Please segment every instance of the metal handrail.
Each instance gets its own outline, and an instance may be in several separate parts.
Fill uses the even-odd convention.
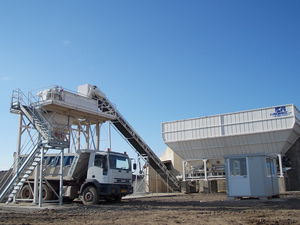
[[[29,154],[24,161],[21,166],[15,174],[12,173],[9,175],[10,179],[0,188],[2,188],[0,194],[0,200],[2,200],[6,193],[9,189],[11,186],[19,176],[19,173],[25,169],[33,158],[36,152],[40,149],[40,145],[38,144]]]
[[[55,136],[54,131],[54,130],[51,124],[47,119],[47,117],[51,118],[47,110],[40,106],[42,106],[43,101],[36,96],[35,96],[30,92],[26,95],[19,89],[17,89],[13,91],[11,106],[12,110],[20,110],[20,108],[25,107],[26,107],[27,112],[28,110],[30,115],[31,116],[33,120],[36,119],[37,121],[32,121],[34,125],[39,131],[46,140],[53,140],[58,141],[68,142],[70,141],[66,139],[68,133],[64,131],[63,131],[62,136],[67,140],[61,140]],[[62,129],[66,130],[67,126]],[[37,122],[38,124],[35,123]]]
[[[19,172],[15,170],[17,169],[15,168],[20,168],[20,167],[24,162],[28,156],[31,151],[33,151],[36,146],[38,142],[38,137],[35,138],[36,144],[32,143],[28,148],[26,143],[26,149],[25,147],[21,148],[20,155],[24,155],[27,157],[23,158],[25,159],[19,160],[14,159],[14,161],[12,165],[8,170],[8,172],[4,175],[0,181],[0,193],[1,193],[3,189],[6,185],[12,176]],[[28,143],[30,143],[29,141]]]
[[[78,94],[69,90],[56,85],[48,88],[45,90],[50,90],[50,98],[46,100],[42,100],[40,95],[33,95],[32,92],[29,92],[28,94],[29,98],[34,100],[34,104],[35,108],[39,109],[43,114],[43,115],[47,115],[48,120],[45,118],[50,126],[51,126],[49,120],[50,122],[52,118],[55,117],[55,113],[54,112],[51,116],[48,111],[43,108],[42,105],[47,101],[52,100],[56,100],[58,94],[60,97],[59,101],[64,101],[64,94],[63,94],[66,90],[71,93],[76,94]],[[60,131],[63,131],[62,133],[63,137],[67,140],[63,140],[68,142],[71,141],[67,139],[67,136],[68,132],[65,132],[65,130],[69,130],[68,125],[61,127]],[[54,132],[53,130],[53,126],[52,129],[53,133]],[[54,134],[53,138],[55,136]]]
[[[14,109],[16,105],[19,109],[21,106],[26,106],[30,113],[31,113],[36,116],[34,117],[39,117],[38,119],[41,125],[46,131],[45,130],[47,137],[45,137],[51,139],[52,135],[52,128],[50,124],[47,120],[39,111],[36,106],[38,102],[34,102],[29,98],[33,96],[27,96],[19,89],[17,89],[13,91],[13,95],[11,105],[11,107]],[[34,124],[35,126],[37,125],[35,124]]]

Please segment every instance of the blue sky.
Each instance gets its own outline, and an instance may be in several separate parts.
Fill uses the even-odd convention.
[[[159,156],[165,148],[161,136],[161,122],[269,106],[293,103],[300,107],[299,81],[300,77],[300,1],[192,1],[166,0],[140,1],[136,0],[104,1],[29,1],[1,0],[0,5],[0,123],[2,127],[0,134],[0,169],[8,168],[12,162],[12,154],[16,148],[18,117],[9,113],[11,91],[17,87],[25,91],[35,90],[56,84],[75,91],[79,84],[90,83],[99,86],[124,116],[154,150]],[[114,145],[119,149],[129,149],[122,141],[116,140]]]

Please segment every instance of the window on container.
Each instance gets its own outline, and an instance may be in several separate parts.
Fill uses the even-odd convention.
[[[268,177],[273,176],[277,175],[276,174],[275,166],[274,162],[272,158],[266,158],[266,165],[267,175]]]
[[[247,176],[247,169],[246,158],[236,158],[234,159],[230,159],[230,172],[231,176]]]

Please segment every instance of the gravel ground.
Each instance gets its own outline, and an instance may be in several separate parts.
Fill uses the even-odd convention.
[[[254,199],[242,200],[228,200],[225,194],[190,194],[174,196],[141,198],[133,198],[124,200],[120,203],[110,203],[102,202],[98,205],[90,206],[85,206],[80,203],[65,204],[64,206],[49,205],[41,209],[36,207],[31,207],[25,204],[19,207],[0,205],[0,224],[20,224],[24,225],[43,224],[47,225],[52,224],[129,224],[211,224],[228,224],[232,225],[239,224],[274,224],[279,225],[300,224],[300,193],[289,193],[277,199],[263,200]]]

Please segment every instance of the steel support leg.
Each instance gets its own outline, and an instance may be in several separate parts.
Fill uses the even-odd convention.
[[[99,151],[100,149],[100,126],[98,122],[96,125],[96,150]]]
[[[60,156],[60,177],[59,192],[59,204],[62,205],[63,203],[63,163],[64,155],[64,151],[62,148]]]
[[[278,154],[279,167],[280,173],[280,177],[284,177],[283,173],[282,162],[282,158],[281,154]]]
[[[78,125],[77,136],[77,151],[81,150],[80,149],[80,141],[81,137],[80,139],[81,133],[81,127],[82,126]]]
[[[182,175],[183,181],[186,181],[186,161],[183,160],[182,163]]]
[[[42,197],[43,185],[43,166],[44,152],[44,148],[41,148],[41,152],[40,157],[41,155],[40,165],[40,169],[39,178],[40,176],[39,183],[39,207],[42,207],[43,195]]]
[[[111,152],[111,146],[112,148],[111,143],[111,124],[109,121],[108,124],[109,122],[108,126],[108,130],[109,144],[109,149]]]
[[[24,114],[20,113],[19,122],[19,126],[18,139],[17,144],[16,159],[16,165],[15,163],[16,167],[15,166],[16,171],[14,172],[18,173],[19,169],[20,165],[19,167],[19,162],[21,149],[21,145],[22,129],[23,119],[23,115]]]
[[[85,130],[86,134],[86,149],[90,149],[90,124],[87,124],[86,127],[86,132]]]
[[[203,160],[204,164],[204,178],[206,182],[207,180],[207,159],[205,159]]]
[[[37,205],[38,203],[38,194],[39,188],[38,190],[39,184],[39,175],[40,165],[37,165],[35,169],[34,180],[34,189],[33,193],[34,191],[33,196],[33,204]]]

